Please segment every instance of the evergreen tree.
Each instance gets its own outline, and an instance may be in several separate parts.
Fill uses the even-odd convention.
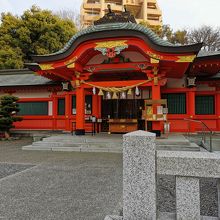
[[[25,62],[31,62],[31,55],[43,55],[52,53],[57,51],[63,48],[64,46],[76,32],[77,30],[73,21],[67,18],[61,18],[60,16],[52,14],[52,11],[46,10],[42,10],[36,6],[32,6],[31,9],[27,10],[20,16],[15,16],[10,13],[2,13],[0,23],[0,69],[17,68],[23,68]]]
[[[14,127],[13,124],[13,123],[17,121],[21,121],[23,119],[20,117],[16,116],[16,113],[19,112],[19,107],[17,103],[18,99],[19,98],[10,95],[7,95],[0,97],[0,131],[1,131],[5,133],[5,137],[8,138],[10,137],[10,129]]]

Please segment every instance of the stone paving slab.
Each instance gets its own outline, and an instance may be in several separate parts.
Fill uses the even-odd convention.
[[[16,164],[4,163],[0,163],[0,179],[4,178],[5,177],[22,171],[30,168],[34,166],[33,165],[27,164]]]

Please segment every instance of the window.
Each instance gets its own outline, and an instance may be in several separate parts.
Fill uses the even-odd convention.
[[[60,115],[65,115],[65,98],[59,98],[58,101],[58,110],[57,114]]]
[[[199,95],[200,96],[196,96],[195,105],[196,105],[195,107],[195,111],[197,115],[210,115],[215,114],[215,101],[214,96],[210,95],[205,96]]]
[[[169,114],[186,114],[186,94],[184,93],[173,93],[169,94],[164,94],[161,96],[165,99],[167,99],[168,111]]]
[[[18,103],[19,105],[20,110],[18,114],[19,115],[48,115],[48,102],[44,101],[42,102],[22,102]]]
[[[85,114],[92,114],[92,96],[90,95],[86,95],[85,98],[85,104],[86,102],[85,107]]]
[[[90,95],[86,95],[85,98],[85,114],[92,114],[92,96]],[[76,96],[74,96],[76,95],[72,96],[72,114],[75,115],[76,113]]]

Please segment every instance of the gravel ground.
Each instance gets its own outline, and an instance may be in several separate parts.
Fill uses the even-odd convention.
[[[22,138],[21,140],[11,141],[0,141],[0,179],[0,209],[0,216],[10,216],[5,219],[29,219],[30,215],[35,215],[35,219],[42,219],[42,214],[44,219],[51,219],[52,215],[60,210],[64,210],[60,219],[101,220],[106,214],[112,214],[113,210],[117,207],[117,202],[122,196],[122,157],[120,154],[86,153],[52,152],[28,151],[22,151],[21,147],[32,142],[32,138]],[[160,211],[171,212],[175,212],[175,178],[167,176],[160,176],[158,179],[158,207]],[[201,179],[200,190],[201,188],[201,211],[202,215],[217,216],[217,196],[216,181],[208,179]],[[4,177],[26,169],[35,165],[33,169],[27,170],[8,179]],[[88,217],[91,212],[93,217]]]

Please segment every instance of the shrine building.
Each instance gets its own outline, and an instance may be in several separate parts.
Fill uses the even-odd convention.
[[[214,131],[220,131],[220,52],[201,52],[202,43],[184,46],[174,45],[160,38],[150,30],[136,23],[134,17],[127,11],[119,15],[110,12],[93,25],[79,32],[73,36],[63,49],[55,53],[47,55],[33,55],[33,63],[26,64],[29,69],[19,70],[0,70],[0,95],[11,94],[20,98],[19,102],[20,110],[19,115],[23,116],[23,122],[15,122],[16,129],[25,130],[54,130],[73,131],[78,135],[83,135],[87,132],[91,132],[93,125],[90,120],[96,121],[95,129],[101,132],[124,133],[140,129],[152,131],[158,134],[164,131],[164,124],[169,123],[171,132],[195,132],[201,130],[199,123],[189,123],[186,119],[198,120],[203,122]]]

